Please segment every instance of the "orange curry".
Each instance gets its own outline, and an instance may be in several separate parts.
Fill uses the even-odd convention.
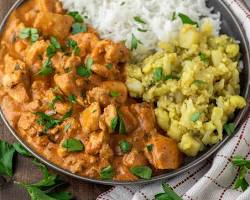
[[[175,141],[164,135],[156,123],[153,105],[129,98],[125,82],[124,68],[130,60],[130,52],[122,43],[116,43],[112,41],[101,39],[96,31],[91,26],[84,24],[83,20],[77,12],[66,13],[59,1],[55,0],[28,0],[12,13],[1,36],[0,57],[0,93],[1,107],[8,121],[27,144],[46,159],[61,167],[79,175],[92,178],[132,181],[142,178],[148,179],[152,176],[162,173],[166,170],[179,168],[181,161],[181,154]]]

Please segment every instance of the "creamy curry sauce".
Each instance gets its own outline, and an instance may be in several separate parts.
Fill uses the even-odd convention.
[[[163,135],[157,126],[152,105],[145,103],[137,102],[129,97],[124,81],[123,69],[130,58],[130,52],[123,44],[101,39],[98,34],[92,27],[88,26],[86,32],[72,34],[72,25],[75,19],[64,11],[60,2],[56,0],[28,0],[12,13],[1,37],[0,55],[1,107],[7,119],[20,136],[39,154],[57,165],[74,173],[84,176],[99,179],[103,169],[108,167],[112,169],[112,179],[131,181],[139,179],[131,172],[131,168],[138,166],[149,166],[153,171],[153,175],[161,173],[165,170],[178,168],[181,163],[181,154],[178,149],[175,141]],[[26,36],[23,40],[19,35],[24,28],[35,28],[33,42]],[[51,37],[56,38],[60,45],[53,56],[49,57],[47,52],[51,45]],[[77,45],[68,44],[74,40]],[[27,30],[23,34],[32,34]]]

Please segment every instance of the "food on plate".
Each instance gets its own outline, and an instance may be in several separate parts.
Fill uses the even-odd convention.
[[[182,165],[184,156],[194,156],[206,146],[214,144],[222,139],[223,126],[226,124],[229,131],[233,133],[233,124],[227,125],[236,109],[244,108],[246,103],[243,97],[239,96],[240,91],[238,66],[240,50],[238,42],[225,35],[218,36],[220,24],[218,13],[212,13],[212,9],[206,7],[205,1],[190,0],[186,1],[131,1],[121,2],[117,0],[110,1],[38,0],[25,0],[10,16],[0,37],[0,105],[7,120],[21,138],[37,153],[56,165],[71,172],[85,177],[105,180],[134,181],[140,178],[147,179],[164,173],[168,170],[178,169]],[[161,50],[156,46],[159,41]]]
[[[188,24],[183,25],[177,38],[168,43],[161,41],[159,45],[161,50],[139,63],[131,64],[126,68],[128,77],[126,83],[131,96],[143,98],[145,102],[158,103],[155,109],[156,119],[158,124],[167,134],[170,137],[177,141],[179,149],[188,156],[196,156],[198,152],[203,150],[205,146],[215,144],[223,139],[223,127],[231,118],[236,110],[244,108],[246,104],[245,99],[240,96],[239,73],[239,44],[232,38],[226,35],[214,36],[211,22],[207,20],[198,28],[197,26]]]

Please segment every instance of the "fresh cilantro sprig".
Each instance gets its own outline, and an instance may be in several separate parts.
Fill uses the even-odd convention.
[[[239,167],[239,173],[237,178],[234,183],[234,188],[236,189],[241,188],[243,192],[244,191],[248,188],[249,184],[246,179],[245,176],[246,176],[248,171],[250,168],[250,160],[247,160],[241,156],[235,156],[232,158],[232,162],[234,166]]]
[[[39,38],[39,34],[37,29],[35,28],[24,28],[20,30],[19,34],[19,38],[22,39],[26,39],[30,38],[31,42],[36,42]]]
[[[174,192],[172,188],[171,188],[169,184],[162,184],[162,188],[163,186],[164,193],[160,193],[155,195],[155,200],[182,200],[182,198]]]
[[[46,76],[52,74],[54,72],[54,68],[53,68],[51,60],[48,58],[43,64],[42,68],[41,69],[37,74],[41,76]]]
[[[194,21],[189,17],[186,15],[182,13],[179,13],[178,15],[181,20],[183,24],[187,24],[194,25],[198,27],[198,23]]]
[[[112,119],[111,122],[110,127],[111,125],[111,129],[113,132],[116,131],[120,134],[124,135],[125,133],[126,135],[126,129],[124,120],[121,114],[120,113]]]

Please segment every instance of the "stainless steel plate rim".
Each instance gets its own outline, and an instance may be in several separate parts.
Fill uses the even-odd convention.
[[[36,158],[48,166],[57,171],[70,176],[76,178],[80,180],[99,184],[110,185],[123,185],[142,184],[146,184],[160,180],[168,179],[174,177],[183,173],[195,167],[203,161],[207,159],[228,141],[231,137],[226,135],[223,140],[210,148],[208,151],[190,163],[176,170],[170,171],[164,174],[157,176],[153,177],[149,180],[142,180],[142,179],[135,181],[116,181],[110,180],[110,181],[94,179],[89,178],[78,175],[64,169],[52,163],[44,158],[38,154],[25,143],[22,139],[15,131],[11,126],[5,117],[1,108],[0,110],[0,114],[5,124],[14,137]],[[238,20],[234,14],[226,4],[222,0],[221,3],[232,17],[239,30],[244,37],[244,42],[249,48],[249,43],[246,39],[246,35],[239,25],[240,24]],[[12,11],[26,0],[17,0],[15,4],[13,5],[4,18],[0,26],[0,34],[3,30],[6,22]],[[249,104],[246,108],[241,111],[238,116],[235,120],[236,125],[238,125],[237,131],[239,129],[239,123],[243,123],[241,118],[245,116],[245,118],[249,109]],[[249,97],[249,83],[248,83],[246,94],[247,94],[246,98]],[[249,49],[247,47],[248,63],[250,63]]]

